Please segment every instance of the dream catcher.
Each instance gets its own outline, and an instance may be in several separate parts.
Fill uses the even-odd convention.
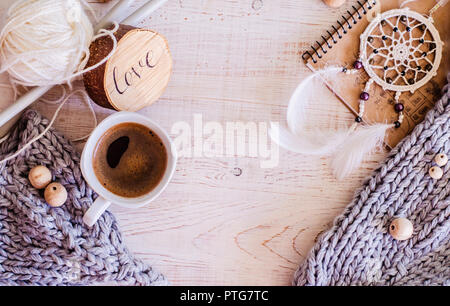
[[[334,174],[339,178],[343,178],[359,165],[365,156],[371,152],[382,143],[388,129],[401,127],[404,117],[403,112],[404,106],[400,101],[401,93],[408,91],[413,92],[424,85],[436,74],[441,60],[443,43],[430,15],[437,9],[445,4],[448,0],[442,0],[429,12],[429,16],[424,16],[407,8],[390,10],[376,16],[370,23],[360,37],[359,59],[355,59],[353,67],[329,67],[316,72],[301,82],[292,96],[289,105],[287,115],[287,121],[289,129],[271,129],[271,137],[284,148],[298,153],[318,155],[333,155],[332,166]],[[353,74],[363,69],[368,74],[369,78],[359,97],[359,109],[355,121],[349,129],[330,132],[317,131],[311,132],[307,130],[305,122],[308,120],[307,105],[317,100],[316,93],[316,81],[320,85],[324,79],[338,78],[340,73]],[[362,125],[366,103],[370,103],[369,91],[372,86],[381,86],[384,90],[395,92],[395,101],[394,108],[398,115],[396,122],[369,125]],[[376,0],[368,0],[368,5],[376,5]]]
[[[366,87],[374,82],[384,89],[396,92],[395,97],[395,111],[399,113],[399,118],[394,124],[398,129],[403,121],[402,111],[404,107],[399,101],[400,94],[405,91],[413,92],[427,83],[437,72],[441,59],[443,44],[440,39],[439,34],[433,24],[431,19],[408,9],[398,9],[388,11],[382,14],[369,25],[361,36],[360,49],[360,59],[353,64],[355,69],[364,68],[370,78]],[[361,94],[360,109],[369,98],[366,90]]]

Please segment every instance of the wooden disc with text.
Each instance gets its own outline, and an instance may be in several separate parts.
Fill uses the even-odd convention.
[[[94,70],[84,74],[84,82],[87,92],[94,102],[101,106],[118,110],[136,111],[155,102],[163,93],[169,81],[172,69],[172,59],[167,42],[164,37],[154,31],[136,28],[120,24],[119,30],[114,34],[118,42],[117,48],[111,58],[103,65]],[[110,37],[102,37],[93,42],[90,47],[91,54],[87,66],[93,65],[109,54],[113,47],[113,43]]]

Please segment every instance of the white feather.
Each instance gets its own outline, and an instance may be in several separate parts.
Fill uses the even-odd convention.
[[[387,130],[394,125],[391,124],[375,124],[377,125],[365,126],[361,126],[349,135],[343,144],[337,148],[336,152],[331,164],[334,174],[338,179],[342,179],[348,175],[360,165],[366,155],[371,153],[380,146],[382,145]]]
[[[308,105],[320,103],[320,99],[317,94],[323,89],[324,79],[324,75],[329,79],[337,78],[337,74],[342,72],[342,67],[332,66],[315,72],[303,80],[297,87],[290,99],[287,112],[287,122],[289,129],[284,128],[274,129],[273,126],[269,133],[273,140],[286,149],[299,153],[313,155],[327,155],[334,151],[345,139],[348,134],[348,130],[332,131],[321,131],[317,129],[312,131],[306,127],[310,119],[307,110]]]
[[[350,129],[330,131],[322,131],[318,129],[311,130],[306,127],[308,123],[311,119],[308,113],[308,105],[315,103],[321,103],[319,94],[325,81],[324,77],[332,82],[338,75],[342,71],[342,67],[332,66],[315,72],[302,81],[297,87],[290,100],[287,112],[287,119],[288,129],[272,124],[269,134],[274,141],[284,148],[291,151],[303,154],[324,156],[333,154],[332,166],[334,175],[339,179],[344,178],[360,165],[365,156],[375,150],[377,146],[382,145],[386,131],[393,124],[380,124],[369,126],[359,126],[356,130]]]
[[[305,131],[306,124],[308,123],[308,116],[307,107],[312,104],[320,103],[320,97],[318,97],[318,93],[320,93],[324,86],[324,76],[331,80],[336,78],[338,73],[342,73],[342,67],[332,66],[316,71],[301,82],[300,83],[295,90],[290,99],[287,111],[287,122],[288,126],[292,132],[298,135],[303,134]]]
[[[322,131],[312,132],[303,131],[303,132],[296,134],[286,128],[271,125],[271,129],[269,131],[269,135],[271,136],[272,140],[285,149],[298,153],[309,155],[320,155],[318,156],[328,155],[336,150],[336,148],[344,142],[349,135],[348,129],[331,132],[327,133]]]

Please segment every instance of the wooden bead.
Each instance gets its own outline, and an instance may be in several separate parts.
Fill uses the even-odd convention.
[[[50,171],[47,167],[40,165],[41,166],[37,166],[30,170],[28,177],[29,180],[32,186],[37,189],[42,189],[46,187],[51,181],[52,179],[52,175]]]
[[[446,165],[448,162],[448,158],[446,154],[442,153],[441,153],[437,155],[436,154],[434,161],[435,161],[437,165],[441,167]]]
[[[389,227],[389,231],[392,237],[395,239],[400,241],[409,239],[412,236],[413,232],[413,226],[412,222],[405,218],[399,218],[394,220],[393,220]]]
[[[323,0],[325,4],[331,7],[335,8],[339,7],[345,3],[347,1],[345,0]]]
[[[429,168],[429,174],[433,179],[438,180],[443,177],[443,171],[440,167],[436,166]]]
[[[45,199],[48,204],[53,207],[59,207],[63,205],[66,202],[67,198],[67,192],[64,186],[59,183],[53,182],[46,187],[44,194]]]

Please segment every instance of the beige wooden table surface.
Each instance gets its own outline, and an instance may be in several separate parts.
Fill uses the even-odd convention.
[[[362,168],[344,181],[336,181],[331,175],[328,159],[304,156],[280,149],[278,166],[267,169],[260,168],[260,157],[180,157],[172,182],[158,199],[144,208],[129,210],[115,206],[110,208],[117,218],[128,246],[138,256],[164,273],[174,285],[289,285],[296,267],[305,257],[319,232],[326,229],[349,202],[356,188],[386,154],[378,153],[365,163]],[[157,122],[170,132],[175,123],[184,121],[193,126],[194,114],[201,115],[203,122],[215,121],[225,126],[227,122],[284,122],[288,99],[299,81],[309,73],[301,59],[302,50],[319,37],[354,1],[350,1],[339,9],[330,9],[319,0],[169,0],[167,4],[138,25],[158,31],[168,39],[174,62],[173,74],[167,90],[158,102],[140,112]],[[64,107],[54,126],[71,140],[91,131],[90,114],[82,101],[75,97]],[[317,103],[311,107],[321,128],[351,123],[354,117],[325,89],[318,96]],[[36,102],[33,107],[39,110],[47,117],[51,117],[56,107]],[[90,1],[102,16],[116,1],[101,4]],[[94,107],[100,121],[113,111]],[[78,149],[82,149],[84,143],[78,143]]]

